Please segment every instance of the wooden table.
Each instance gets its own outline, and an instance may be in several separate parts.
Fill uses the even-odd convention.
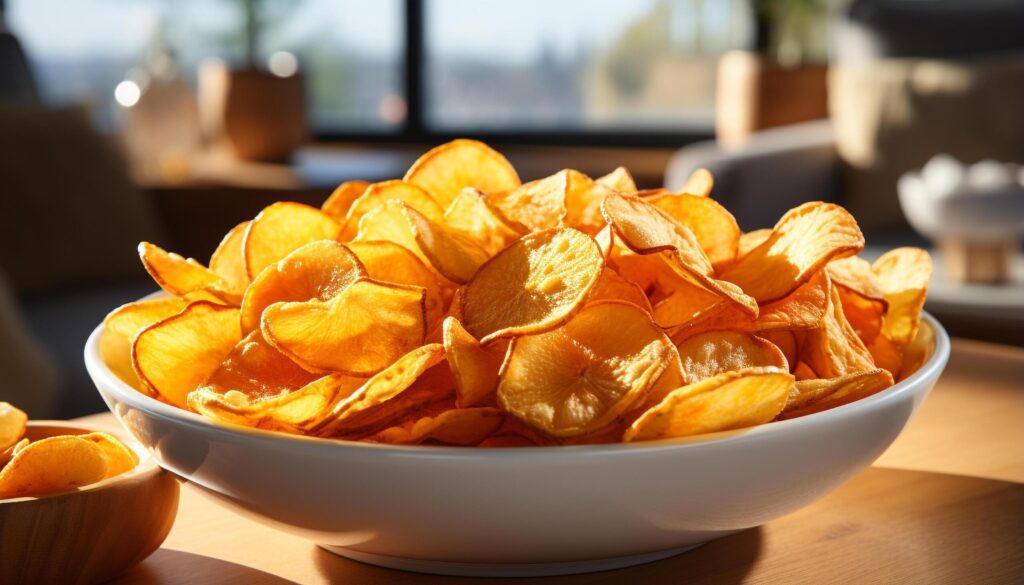
[[[1024,583],[1024,349],[955,340],[949,367],[921,411],[891,448],[873,466],[824,499],[785,518],[706,545],[688,553],[659,562],[628,569],[547,580],[537,578],[530,583],[780,583]],[[226,510],[193,488],[185,485],[175,526],[162,548],[116,583],[264,584],[305,583],[446,583],[452,579],[382,569],[337,557],[305,541],[271,529]],[[82,419],[94,424],[115,424],[110,414],[102,414]]]

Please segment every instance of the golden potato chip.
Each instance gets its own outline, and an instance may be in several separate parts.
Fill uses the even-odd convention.
[[[442,412],[418,418],[402,426],[389,428],[375,436],[377,441],[395,444],[416,444],[427,442],[449,445],[476,445],[490,436],[500,428],[506,416],[498,408],[488,407],[460,408],[447,409]]]
[[[498,199],[497,206],[509,218],[533,230],[542,230],[556,228],[562,226],[568,212],[567,199],[572,179],[569,170],[564,170],[546,178],[533,181],[518,187]]]
[[[210,386],[200,387],[188,395],[188,405],[198,413],[218,421],[240,425],[299,434],[323,420],[332,404],[349,396],[366,381],[362,378],[333,374],[316,379],[301,387],[275,395],[268,394],[263,396],[252,395],[236,390],[221,392]]]
[[[236,344],[229,354],[211,375],[199,386],[222,395],[230,391],[240,392],[248,398],[256,400],[273,397],[295,390],[313,382],[318,376],[307,371],[268,343],[263,337],[261,330],[257,328]]]
[[[840,299],[846,317],[860,338],[867,344],[880,332],[882,321],[887,310],[887,302],[879,285],[877,277],[872,270],[871,264],[859,257],[853,256],[830,262],[827,266],[828,273],[832,281],[837,285]]]
[[[657,196],[648,200],[680,223],[690,228],[699,244],[712,264],[717,268],[736,259],[741,232],[734,216],[713,199],[698,195],[684,194],[670,194]]]
[[[570,437],[588,434],[604,427],[630,408],[644,401],[675,355],[675,348],[646,312],[634,305],[619,301],[599,301],[587,305],[563,326],[547,332],[519,337],[513,340],[501,372],[497,393],[500,406],[529,425],[556,437]],[[615,335],[608,335],[609,324],[614,324]]]
[[[854,218],[841,206],[819,202],[810,202],[793,209],[784,215],[764,242],[721,272],[719,278],[735,283],[759,302],[769,302],[786,296],[809,279],[830,260],[853,255],[864,247],[864,238]]]
[[[439,323],[445,311],[445,286],[439,278],[416,254],[397,244],[385,241],[362,241],[345,244],[356,255],[371,279],[382,282],[416,286],[425,289],[426,293],[425,303],[428,329],[435,323]]]
[[[757,336],[762,338],[774,344],[783,354],[789,367],[791,372],[796,365],[798,358],[798,352],[797,339],[794,330],[786,329],[771,329],[757,332]]]
[[[243,249],[244,237],[250,222],[246,221],[237,225],[226,234],[212,255],[208,268],[226,281],[231,291],[244,291],[251,280],[246,271]]]
[[[113,311],[105,318],[103,331],[100,337],[99,350],[104,361],[120,379],[134,388],[145,393],[150,392],[139,380],[133,368],[131,357],[132,342],[137,334],[150,325],[180,312],[191,302],[188,297],[165,297],[134,302],[124,305]]]
[[[624,244],[636,253],[647,255],[663,252],[668,264],[679,277],[711,291],[756,316],[758,312],[757,302],[734,284],[712,278],[713,267],[691,230],[648,201],[640,198],[613,193],[607,196],[602,203],[602,210],[616,237],[621,239]]]
[[[30,441],[27,439],[21,439],[20,441],[0,452],[0,469],[2,469],[14,456],[28,445]]]
[[[662,401],[639,417],[624,434],[623,441],[630,442],[680,437],[744,428],[770,422],[781,412],[794,385],[794,377],[787,372],[772,368],[751,368],[723,373],[673,391]]]
[[[566,171],[568,175],[568,184],[566,192],[565,203],[567,212],[565,220],[568,225],[592,235],[596,233],[606,225],[601,212],[601,204],[605,196],[615,191],[611,188],[599,182],[595,181],[581,172],[570,169]]]
[[[453,376],[457,395],[456,404],[460,409],[478,405],[492,398],[497,387],[499,371],[507,351],[507,344],[498,341],[485,348],[463,328],[460,322],[455,317],[446,317],[443,326],[443,344],[447,360]]]
[[[713,186],[713,176],[706,168],[698,168],[690,174],[680,193],[702,196],[708,196]]]
[[[338,238],[340,231],[340,225],[328,215],[318,209],[295,202],[278,202],[266,207],[250,223],[245,233],[243,243],[243,252],[247,273],[250,279],[254,279],[264,268],[277,262],[301,246],[319,240],[332,240]]]
[[[459,139],[434,148],[419,158],[406,173],[404,181],[419,186],[432,195],[443,208],[447,208],[462,189],[466,187],[472,187],[487,193],[497,193],[514,189],[520,185],[520,180],[514,169],[504,157],[483,143],[473,140]]]
[[[170,253],[155,245],[143,241],[138,247],[139,255],[146,270],[160,287],[173,295],[180,296],[201,294],[212,300],[237,305],[240,299],[241,291],[232,289],[226,280],[193,259]]]
[[[795,367],[791,368],[796,380],[798,381],[814,379],[818,379],[818,375],[803,361],[797,361]]]
[[[398,200],[387,200],[384,204],[361,217],[359,221],[359,227],[356,235],[350,242],[384,241],[397,244],[415,254],[424,264],[429,265],[430,261],[421,250],[417,242],[405,213],[406,205]]]
[[[609,266],[605,266],[597,283],[591,291],[587,302],[602,300],[622,300],[636,305],[649,313],[654,313],[649,300],[639,285],[625,279]]]
[[[684,337],[704,331],[719,329],[729,329],[737,331],[760,332],[783,329],[809,329],[818,327],[824,318],[829,305],[830,281],[825,271],[818,271],[810,280],[782,299],[761,305],[758,314],[755,318],[736,305],[724,302],[712,303],[714,299],[706,293],[700,294],[693,290],[678,287],[676,293],[655,307],[656,320],[664,327],[672,329],[671,335],[677,343]]]
[[[106,477],[108,464],[102,450],[94,443],[76,436],[56,436],[32,442],[16,454],[0,473],[0,499],[42,495],[72,490],[100,481]]]
[[[737,253],[737,258],[741,258],[745,256],[765,242],[771,235],[774,230],[765,228],[744,233],[740,236]]]
[[[0,451],[4,451],[13,446],[21,439],[25,432],[28,418],[26,413],[6,402],[0,402]]]
[[[480,267],[490,257],[486,250],[472,238],[442,224],[432,221],[414,209],[406,206],[403,210],[419,249],[426,257],[431,266],[447,279],[457,283],[467,283]]]
[[[440,221],[445,210],[425,191],[416,185],[396,180],[371,184],[360,197],[354,201],[347,213],[345,227],[340,238],[345,241],[349,240],[356,235],[359,219],[364,215],[382,206],[387,200],[400,200],[408,207],[414,209],[432,221]]]
[[[466,188],[459,193],[445,212],[444,217],[445,225],[471,238],[486,250],[489,255],[493,255],[502,250],[529,231],[526,227],[507,218],[481,191],[471,188]]]
[[[888,305],[888,310],[882,325],[882,333],[889,339],[898,344],[909,344],[916,336],[931,276],[932,266],[931,258],[927,252],[918,248],[904,247],[892,250],[884,254],[876,260],[872,267]]]
[[[836,285],[831,285],[829,304],[823,320],[819,327],[801,333],[800,358],[813,370],[818,378],[831,378],[861,371],[874,369],[875,365],[869,351],[846,319]]]
[[[877,335],[867,344],[867,348],[875,365],[888,371],[894,379],[900,379],[903,373],[904,353],[902,347],[889,339],[883,335]]]
[[[713,331],[691,336],[677,346],[682,365],[684,386],[727,372],[748,368],[771,367],[789,372],[789,364],[781,350],[769,341],[748,333],[725,331]]]
[[[308,371],[322,373],[336,372],[356,376],[370,375],[379,372],[404,354],[420,345],[426,333],[425,308],[425,290],[419,287],[377,282],[370,279],[358,279],[337,295],[326,301],[276,303],[263,310],[261,329],[268,342]]]
[[[261,271],[246,290],[241,303],[241,323],[243,333],[248,333],[259,328],[262,313],[265,308],[277,302],[301,302],[315,300],[325,301],[337,295],[358,278],[366,277],[367,273],[355,254],[345,246],[333,240],[321,240],[301,246],[280,260]]]
[[[353,204],[366,190],[370,185],[368,182],[360,180],[354,180],[341,183],[321,206],[321,210],[336,221],[343,224],[347,219],[349,210]]]
[[[564,321],[578,309],[600,277],[604,261],[599,249],[592,238],[570,227],[535,233],[525,236],[484,264],[464,289],[461,299],[462,323],[470,334],[486,343],[495,338],[543,331],[554,327]]]
[[[140,381],[152,392],[172,404],[184,407],[187,394],[208,378],[228,356],[241,338],[238,309],[205,301],[196,301],[182,311],[155,323],[140,332],[134,339],[131,355],[134,369]]]
[[[131,470],[139,463],[139,456],[114,436],[104,432],[92,432],[78,436],[84,440],[94,443],[100,448],[107,463],[106,479]]]
[[[893,377],[885,369],[873,369],[828,379],[816,379],[797,381],[779,418],[784,419],[796,418],[853,402],[874,394],[893,385]]]
[[[624,194],[637,194],[637,188],[634,180],[632,176],[626,168],[619,166],[611,172],[597,179],[596,182]]]
[[[441,363],[445,357],[443,345],[431,344],[418,347],[395,360],[388,367],[371,378],[350,395],[335,403],[331,410],[311,432],[321,436],[335,436],[349,434],[364,429],[371,429],[396,419],[413,407],[450,396],[446,384],[433,380],[423,383],[427,373],[431,371],[440,372],[435,366],[442,365],[444,372],[449,368]]]

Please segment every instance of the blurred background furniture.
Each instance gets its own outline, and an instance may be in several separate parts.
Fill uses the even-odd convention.
[[[1024,156],[1024,72],[1024,2],[1004,0],[908,2],[899,0],[856,0],[835,25],[829,77],[830,118],[756,132],[739,147],[708,140],[684,147],[674,154],[666,170],[666,186],[678,189],[695,168],[707,167],[715,177],[714,196],[733,212],[744,230],[770,227],[783,211],[807,200],[839,201],[855,215],[873,245],[928,244],[910,230],[900,210],[896,190],[899,177],[908,170],[917,169],[937,153],[946,152],[969,164],[984,159],[1019,162]],[[1017,266],[1009,287],[953,286],[936,274],[928,305],[954,334],[972,334],[1024,345],[1024,274]]]

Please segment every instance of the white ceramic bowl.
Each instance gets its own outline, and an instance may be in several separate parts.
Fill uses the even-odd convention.
[[[517,576],[572,573],[620,567],[663,558],[707,541],[759,525],[794,511],[827,494],[875,460],[892,443],[935,384],[948,359],[950,347],[946,333],[934,318],[925,314],[920,339],[926,340],[929,357],[919,370],[904,381],[867,399],[817,414],[740,431],[649,443],[559,447],[484,449],[428,446],[386,446],[292,436],[250,429],[220,426],[192,413],[163,404],[136,391],[117,378],[100,359],[97,328],[86,343],[85,364],[107,404],[126,429],[151,450],[160,465],[209,492],[234,509],[280,529],[307,538],[342,556],[394,568],[448,574]]]

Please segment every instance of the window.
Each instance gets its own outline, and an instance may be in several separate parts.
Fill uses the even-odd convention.
[[[196,67],[203,58],[214,56],[236,63],[244,60],[244,0],[8,0],[8,22],[25,46],[44,97],[50,104],[83,103],[90,107],[100,128],[116,128],[115,87],[150,55],[166,46],[171,50],[183,75],[194,83]],[[264,0],[258,3],[263,11],[262,59],[282,50],[296,55],[307,76],[313,126],[322,131],[388,132],[399,129],[404,118],[405,100],[402,90],[403,55],[403,0]]]
[[[235,63],[245,59],[245,7],[258,5],[262,14],[261,60],[275,53],[296,57],[306,75],[312,126],[322,136],[434,141],[451,135],[553,137],[569,142],[592,141],[594,137],[634,136],[639,144],[661,135],[666,141],[712,133],[716,60],[727,49],[750,45],[753,24],[748,0],[7,0],[9,26],[24,42],[45,98],[52,104],[87,103],[101,129],[116,129],[115,87],[154,54],[170,49],[181,76],[194,85],[198,62],[213,55]]]
[[[553,128],[577,131],[681,131],[712,128],[716,62],[718,55],[729,49],[748,45],[753,29],[747,0],[515,0],[428,0],[425,6],[425,120],[430,129],[457,132],[464,129],[528,132]]]

